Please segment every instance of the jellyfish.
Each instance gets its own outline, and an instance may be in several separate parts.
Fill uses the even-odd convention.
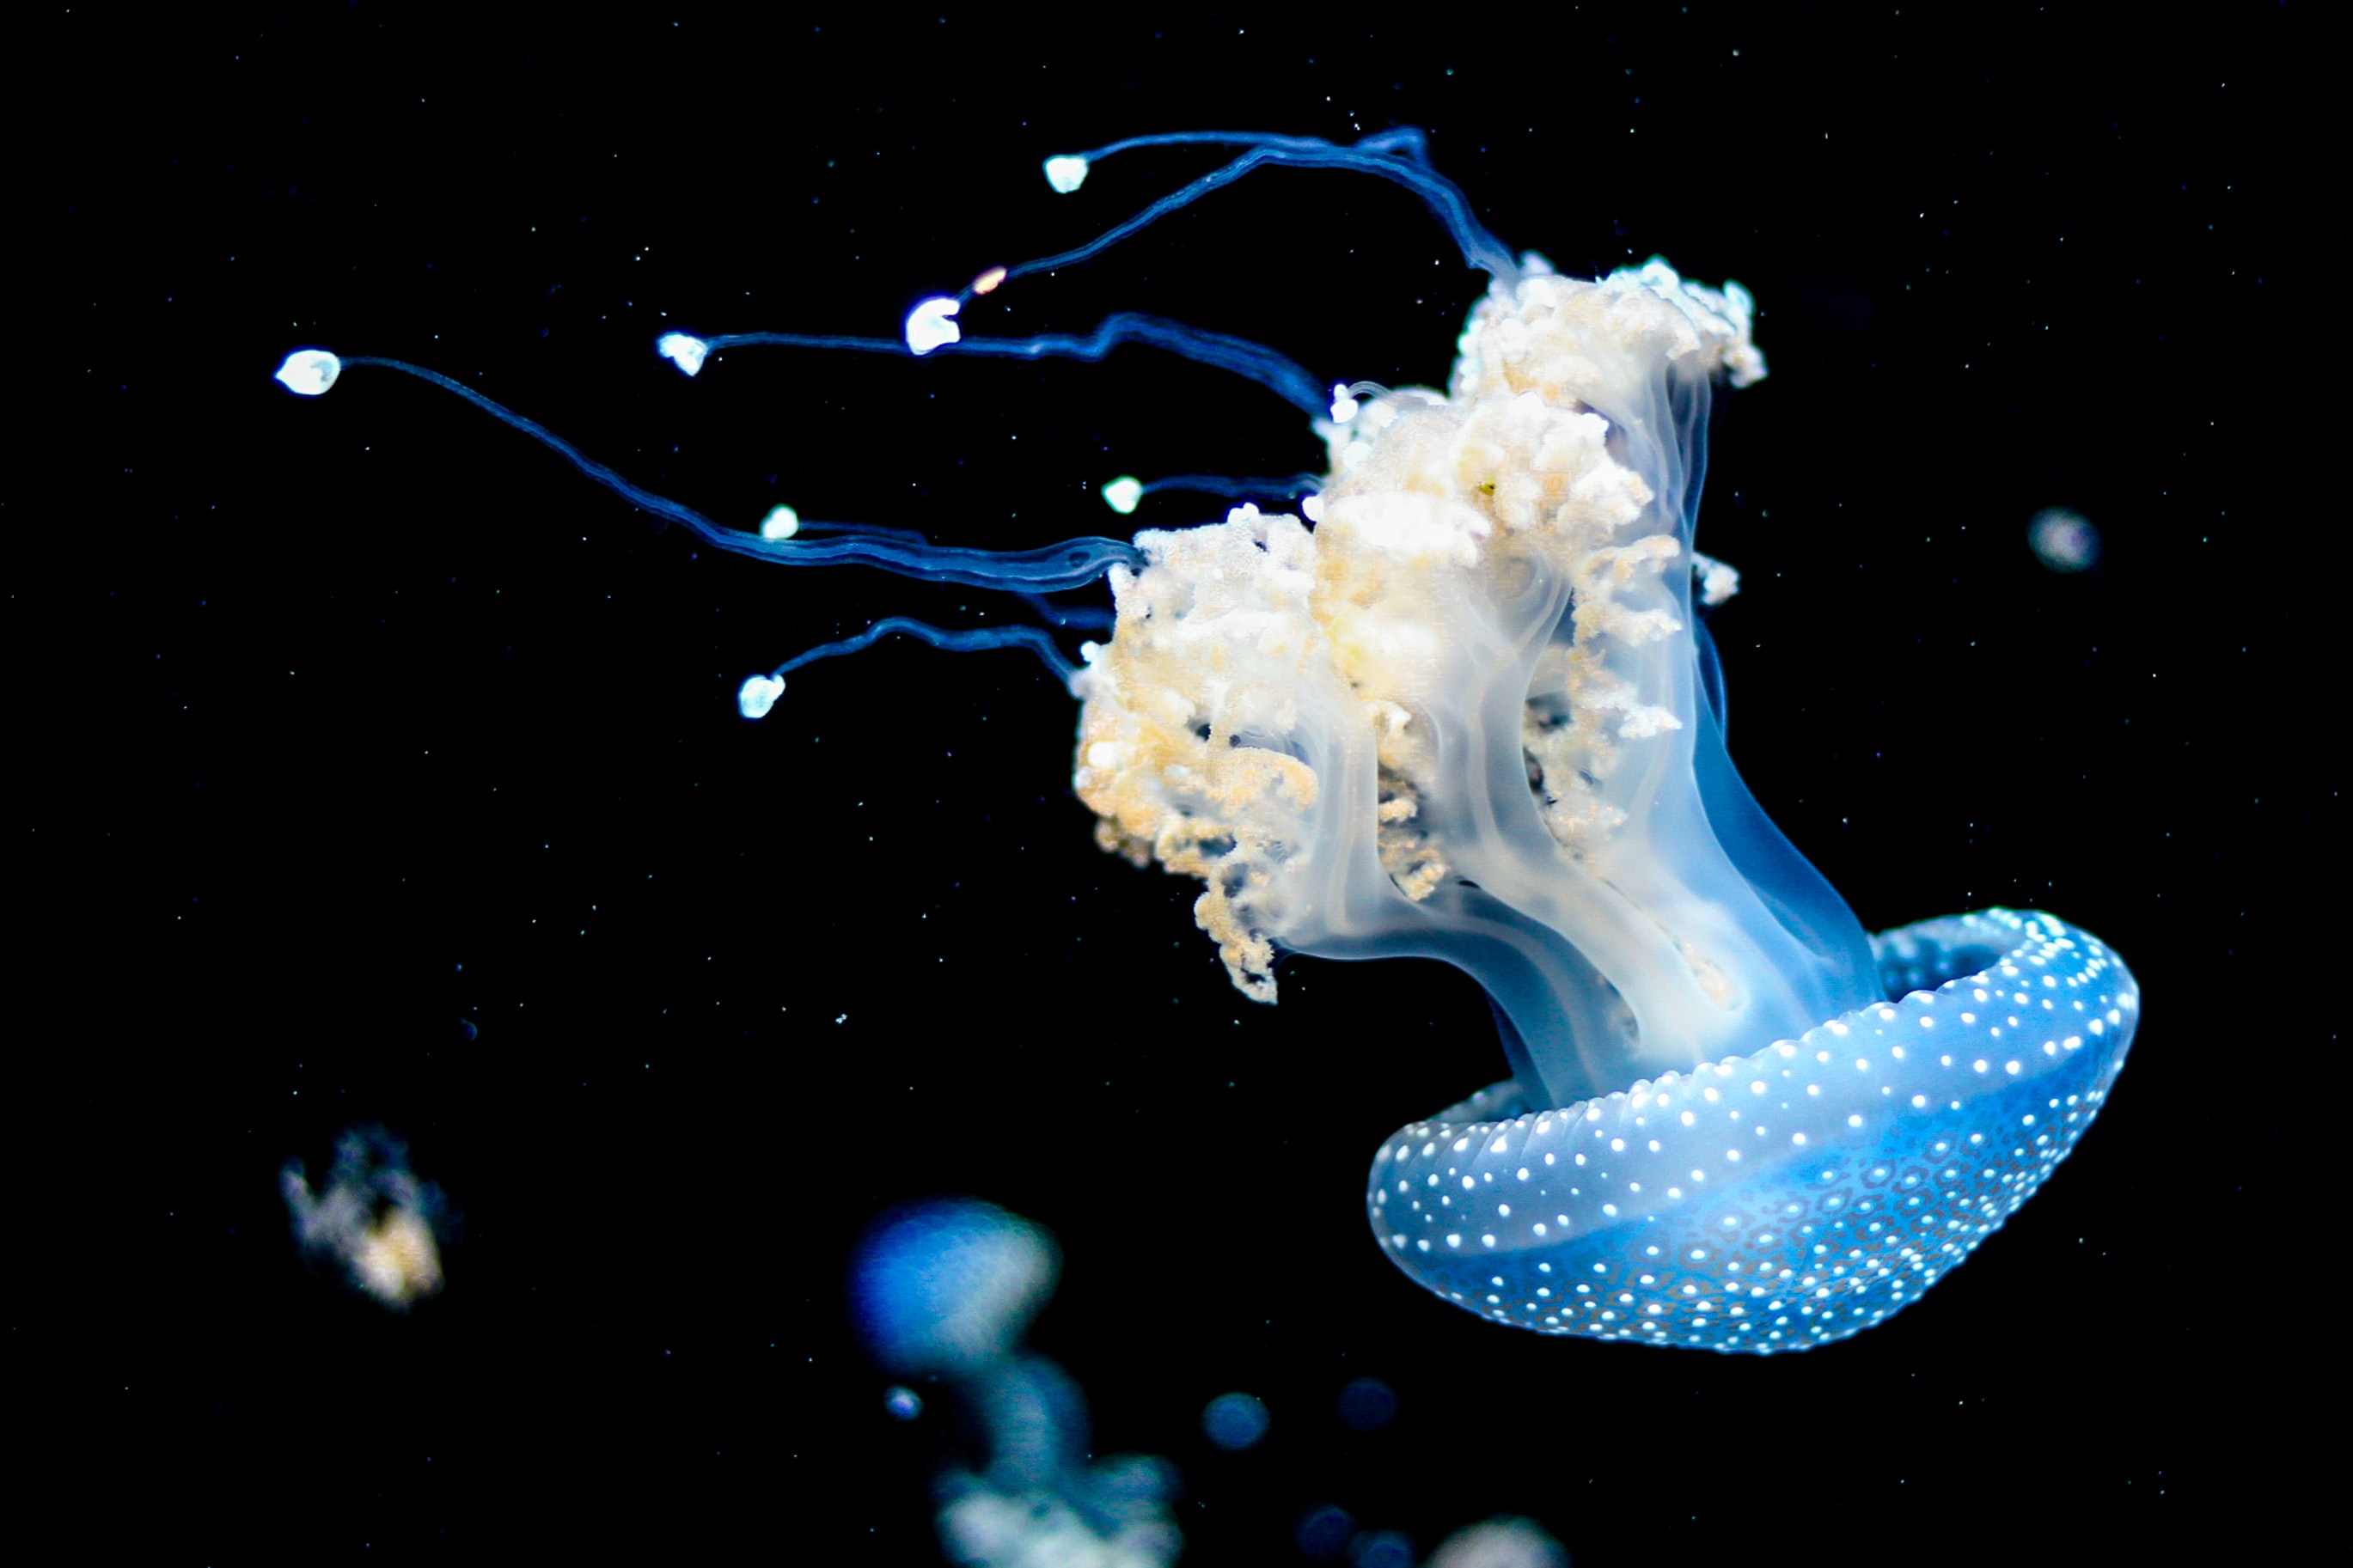
[[[978,1420],[987,1448],[987,1462],[978,1469],[951,1467],[937,1479],[938,1530],[951,1560],[977,1568],[1044,1568],[1082,1562],[1105,1568],[1166,1568],[1182,1548],[1182,1536],[1166,1508],[1175,1479],[1165,1461],[1137,1455],[1096,1459],[1089,1451],[1085,1401],[1067,1372],[1021,1345],[1031,1321],[1052,1293],[1059,1269],[1059,1253],[1044,1230],[993,1205],[972,1199],[944,1199],[910,1206],[876,1222],[860,1243],[851,1268],[851,1311],[869,1350],[885,1370],[944,1383]],[[892,1390],[892,1413],[908,1417],[908,1390]]]
[[[400,362],[296,353],[280,374],[295,392],[323,392],[345,363],[384,364],[442,384],[565,455],[593,479],[725,549],[786,563],[859,563],[1031,597],[1109,583],[1110,634],[1068,656],[1044,626],[941,629],[894,616],[744,681],[744,714],[770,713],[793,670],[902,633],[949,648],[1026,647],[1061,676],[1080,707],[1074,789],[1104,850],[1201,882],[1193,912],[1244,996],[1273,1004],[1282,958],[1438,957],[1471,973],[1489,994],[1509,1077],[1385,1139],[1372,1163],[1365,1208],[1376,1243],[1416,1283],[1484,1319],[1544,1333],[1757,1354],[1812,1348],[1884,1321],[1968,1256],[2050,1176],[2106,1101],[2137,1023],[2138,988],[2121,961],[2094,936],[2046,912],[1992,908],[1872,935],[1752,798],[1725,750],[1726,689],[1704,616],[1739,588],[1736,571],[1694,550],[1710,399],[1765,377],[1748,292],[1685,279],[1662,259],[1580,280],[1490,236],[1411,130],[1343,145],[1311,138],[1204,133],[1145,136],[1046,164],[1050,184],[1074,193],[1098,160],[1140,146],[1240,144],[1239,156],[1078,248],[981,273],[960,293],[920,300],[896,340],[769,333],[663,338],[658,351],[691,376],[721,350],[771,345],[898,353],[1100,356],[1133,342],[1231,370],[1302,408],[1324,444],[1326,467],[1288,512],[1243,501],[1216,523],[989,553],[873,524],[725,526],[639,487],[470,388]],[[999,341],[962,335],[961,305],[1023,277],[1072,266],[1255,168],[1283,164],[1378,175],[1418,194],[1489,286],[1471,310],[1445,389],[1322,382],[1274,351],[1159,318],[1115,315],[1092,333]],[[1130,510],[1147,487],[1124,475],[1105,499]]]

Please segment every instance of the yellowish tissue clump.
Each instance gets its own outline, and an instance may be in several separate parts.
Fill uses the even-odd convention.
[[[1624,816],[1600,790],[1629,746],[1683,726],[1673,708],[1645,699],[1636,650],[1683,631],[1681,598],[1662,585],[1669,567],[1693,568],[1677,536],[1682,496],[1657,496],[1637,452],[1672,444],[1667,393],[1675,378],[1725,375],[1738,386],[1763,375],[1745,291],[1689,285],[1660,261],[1595,282],[1560,278],[1531,257],[1529,275],[1482,300],[1462,336],[1449,394],[1406,388],[1366,402],[1347,422],[1324,426],[1331,468],[1307,522],[1244,505],[1218,525],[1138,534],[1145,569],[1112,571],[1117,620],[1108,644],[1088,646],[1073,688],[1083,702],[1075,782],[1103,848],[1204,881],[1195,914],[1246,995],[1273,1001],[1275,943],[1335,900],[1360,852],[1409,900],[1422,900],[1450,874],[1448,843],[1423,820],[1451,728],[1500,721],[1475,711],[1465,668],[1506,666],[1545,638],[1516,714],[1531,784],[1559,852],[1575,858],[1603,846]],[[1729,568],[1710,573],[1710,601],[1729,590]]]
[[[413,1211],[395,1209],[358,1236],[348,1260],[354,1278],[365,1291],[388,1306],[401,1307],[437,1292],[443,1283],[438,1250],[431,1229],[423,1217]]]

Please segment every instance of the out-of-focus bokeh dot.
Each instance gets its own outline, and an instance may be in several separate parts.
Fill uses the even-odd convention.
[[[1211,1444],[1229,1451],[1240,1451],[1255,1446],[1265,1436],[1271,1424],[1271,1415],[1262,1402],[1246,1393],[1231,1392],[1215,1397],[1205,1408],[1202,1418],[1203,1433]]]
[[[2101,553],[2101,540],[2097,529],[2080,514],[2063,508],[2048,508],[2037,513],[2030,522],[2028,537],[2031,549],[2042,563],[2055,574],[2071,574],[2086,571],[2097,563]]]
[[[1367,1433],[1384,1430],[1394,1420],[1397,1413],[1397,1397],[1390,1386],[1377,1378],[1363,1377],[1351,1381],[1343,1390],[1338,1400],[1338,1413],[1342,1423],[1352,1430]]]
[[[1302,1552],[1311,1561],[1320,1563],[1333,1562],[1338,1559],[1356,1535],[1356,1521],[1346,1511],[1336,1507],[1324,1506],[1310,1510],[1301,1521],[1295,1532],[1295,1540]]]

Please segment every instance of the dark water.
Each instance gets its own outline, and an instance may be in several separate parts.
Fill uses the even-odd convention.
[[[134,7],[11,22],[42,79],[13,110],[35,159],[11,249],[33,261],[5,497],[15,658],[14,1184],[25,1206],[6,1342],[38,1448],[29,1486],[92,1538],[164,1562],[768,1553],[790,1561],[934,1562],[927,1477],[960,1440],[951,1419],[892,1422],[841,1305],[849,1249],[876,1212],[923,1194],[978,1194],[1051,1228],[1065,1270],[1032,1340],[1087,1391],[1100,1447],[1173,1459],[1193,1563],[1297,1562],[1297,1522],[1324,1505],[1417,1544],[1498,1511],[1538,1518],[1586,1564],[1817,1553],[1922,1541],[2024,1555],[2179,1539],[2294,1481],[2277,1422],[2328,1310],[2286,1219],[2309,1116],[2284,1069],[2331,1038],[2306,965],[2337,880],[2337,794],[2318,765],[2323,561],[2297,425],[2315,334],[2311,191],[2289,172],[2312,29],[2285,8],[2140,57],[2025,10],[1845,22],[1593,13],[1296,27],[1110,13],[1083,37],[1026,46],[1004,16],[487,23],[321,6],[194,26]],[[2047,907],[2105,937],[2142,975],[2147,1019],[2115,1100],[2073,1159],[1979,1255],[1894,1322],[1821,1352],[1761,1362],[1553,1342],[1489,1327],[1416,1289],[1377,1254],[1360,1216],[1365,1165],[1384,1134],[1502,1074],[1482,998],[1435,965],[1292,963],[1277,1010],[1240,999],[1189,919],[1190,888],[1100,854],[1069,788],[1072,705],[1027,657],[891,647],[806,671],[764,724],[733,714],[742,676],[894,612],[967,625],[1018,607],[863,572],[795,574],[697,551],[451,398],[387,376],[302,403],[269,379],[304,343],[425,362],[549,424],[645,484],[740,521],[776,502],[1008,548],[1114,527],[1092,489],[1117,473],[1291,473],[1321,458],[1292,409],[1246,384],[1139,349],[1094,366],[737,353],[689,384],[649,353],[662,329],[891,332],[913,299],[1085,237],[1211,161],[1152,153],[1056,198],[1036,161],[1134,132],[1201,125],[1350,135],[1414,122],[1497,234],[1581,272],[1663,252],[1689,275],[1751,288],[1772,377],[1721,403],[1699,542],[1746,577],[1719,618],[1735,758],[1771,814],[1874,928],[1996,902]],[[1261,174],[1092,265],[974,307],[977,330],[1076,330],[1134,308],[1271,342],[1328,380],[1438,381],[1476,283],[1406,195],[1356,176]],[[357,1123],[392,1128],[462,1215],[442,1294],[398,1318],[304,1269],[276,1178]],[[2026,544],[2044,507],[2079,511],[2105,542],[2094,572],[2055,575]],[[1268,1439],[1237,1455],[1203,1439],[1202,1407],[1231,1389],[1264,1401]],[[1342,1390],[1367,1376],[1396,1391],[1396,1421],[1369,1434],[1340,1419]],[[1134,523],[1177,526],[1215,513],[1155,498]]]

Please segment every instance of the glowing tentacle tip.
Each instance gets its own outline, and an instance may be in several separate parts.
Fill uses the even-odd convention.
[[[762,521],[759,531],[762,539],[771,541],[780,541],[794,537],[799,530],[799,521],[796,510],[786,505],[777,505]]]
[[[910,312],[905,321],[904,335],[910,350],[920,357],[961,340],[960,328],[950,319],[960,310],[960,301],[952,297],[939,296],[923,300]]]
[[[659,355],[674,363],[682,373],[691,377],[695,376],[703,366],[710,350],[705,341],[686,333],[671,332],[659,337],[656,347]]]
[[[976,278],[970,287],[970,291],[976,295],[985,295],[992,291],[1004,281],[1008,270],[1001,265],[987,268]]]
[[[1345,424],[1351,421],[1359,410],[1360,405],[1345,384],[1335,384],[1330,409],[1332,420],[1336,424]]]
[[[739,711],[745,720],[756,721],[767,716],[785,689],[786,683],[780,678],[765,675],[757,675],[746,679],[739,691],[738,700]]]
[[[1059,155],[1044,160],[1043,168],[1049,185],[1058,194],[1072,194],[1083,184],[1089,172],[1089,162],[1084,156]]]
[[[1145,493],[1144,484],[1133,476],[1121,476],[1106,483],[1100,491],[1105,503],[1114,511],[1122,515],[1131,514],[1134,511]]]
[[[303,350],[289,354],[274,376],[295,394],[307,396],[321,395],[332,386],[341,373],[342,363],[336,354],[322,350]]]

